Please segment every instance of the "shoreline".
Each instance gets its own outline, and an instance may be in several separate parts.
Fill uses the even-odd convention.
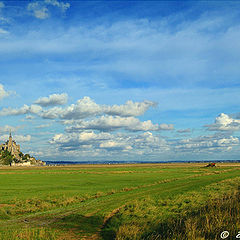
[[[179,166],[180,167],[188,167],[197,166],[202,167],[207,166],[205,165],[211,161],[202,162],[204,161],[194,162],[186,162],[180,161],[182,162],[159,162],[129,163],[121,163],[109,164],[99,163],[95,164],[89,163],[73,163],[71,162],[63,164],[57,163],[59,164],[47,164],[43,166],[36,165],[28,166],[7,166],[2,165],[1,164],[0,169],[30,169],[34,168],[35,169],[58,168],[104,168],[133,167],[151,167],[155,166],[156,167],[167,166],[171,167],[171,166],[175,167]],[[232,167],[230,166],[240,167],[240,161],[218,161],[220,162],[215,161],[216,163],[216,168],[221,167]]]

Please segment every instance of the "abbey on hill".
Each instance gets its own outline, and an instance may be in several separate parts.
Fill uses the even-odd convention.
[[[32,158],[29,154],[23,154],[20,150],[20,145],[17,145],[15,141],[12,138],[12,136],[10,132],[9,138],[6,142],[0,145],[0,165],[20,166],[42,165],[43,165],[47,164],[46,163],[40,160],[36,160],[33,156]]]

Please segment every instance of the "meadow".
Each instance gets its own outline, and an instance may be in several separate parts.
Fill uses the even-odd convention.
[[[95,239],[109,240],[114,239],[122,240],[147,239],[151,240],[164,239],[219,239],[222,231],[228,230],[232,238],[237,235],[240,230],[239,198],[240,182],[240,164],[218,163],[216,168],[204,168],[206,164],[194,163],[187,163],[175,164],[170,164],[83,165],[50,166],[40,167],[0,167],[0,239],[42,240]]]

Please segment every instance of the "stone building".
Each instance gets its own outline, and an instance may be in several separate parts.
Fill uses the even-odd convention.
[[[12,166],[30,166],[34,165],[41,166],[46,165],[46,163],[40,160],[36,160],[35,157],[32,157],[28,154],[23,154],[20,150],[20,145],[17,145],[15,141],[12,138],[11,131],[9,137],[9,138],[5,143],[0,145],[0,166],[1,164],[1,155],[2,157],[1,151],[7,150],[7,151],[11,153],[11,155],[14,157],[13,161],[9,164]]]
[[[5,143],[0,145],[0,149],[3,150],[8,150],[16,159],[20,160],[22,158],[19,156],[20,150],[20,145],[17,145],[15,141],[12,138],[11,131],[9,137],[9,138]]]

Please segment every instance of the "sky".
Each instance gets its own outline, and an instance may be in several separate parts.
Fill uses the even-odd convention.
[[[117,161],[234,160],[240,159],[240,108],[240,2],[236,1],[76,1],[44,0],[42,1],[0,1],[0,142],[6,141],[10,131],[24,153],[29,153],[39,159],[51,161]]]

